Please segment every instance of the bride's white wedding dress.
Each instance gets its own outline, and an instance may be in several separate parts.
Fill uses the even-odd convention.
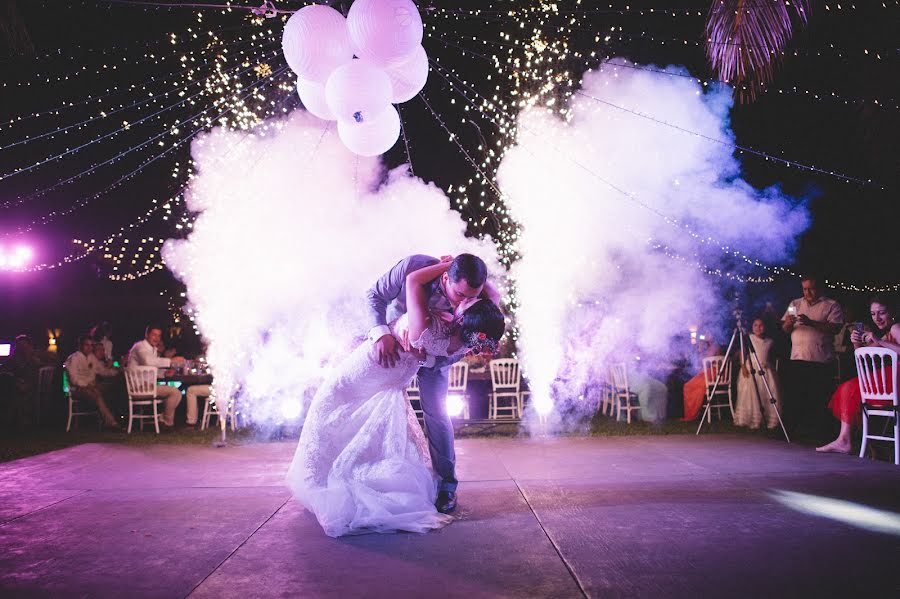
[[[366,340],[330,374],[317,391],[308,411],[294,458],[286,479],[297,498],[315,515],[326,534],[333,537],[351,534],[403,531],[422,532],[443,526],[452,519],[438,512],[434,507],[437,491],[426,440],[404,392],[419,368],[418,358],[404,352],[394,368],[386,368],[378,364],[372,342]],[[448,327],[436,316],[432,323],[412,345],[432,356],[447,356],[450,339]],[[394,333],[407,327],[405,314],[392,327]]]

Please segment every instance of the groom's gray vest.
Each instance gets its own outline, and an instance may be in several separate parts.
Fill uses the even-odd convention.
[[[370,332],[369,338],[374,341],[382,335],[374,332],[378,327],[385,326],[403,314],[407,312],[406,297],[406,276],[411,272],[437,263],[438,259],[425,255],[412,255],[400,261],[376,282],[367,292],[367,303]],[[440,287],[440,280],[438,277],[426,290],[429,300],[429,307],[434,310],[452,312],[452,307]],[[382,329],[381,334],[387,332]]]
[[[433,367],[421,367],[418,373],[420,393],[420,403],[423,411],[433,468],[440,479],[440,490],[454,491],[458,484],[455,474],[455,454],[452,424],[446,412],[447,372],[454,359],[438,357]],[[367,293],[370,331],[368,337],[373,343],[384,334],[391,333],[386,325],[407,311],[406,298],[406,276],[411,272],[437,263],[438,259],[425,255],[413,255],[402,260],[381,277]],[[453,312],[452,307],[443,292],[439,277],[427,288],[429,307],[433,310]]]

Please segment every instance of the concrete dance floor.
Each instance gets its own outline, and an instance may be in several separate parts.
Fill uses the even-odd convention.
[[[528,439],[465,439],[458,441],[461,483],[458,517],[448,528],[429,534],[368,535],[334,540],[324,536],[315,521],[279,484],[293,452],[293,443],[261,443],[227,447],[84,445],[0,465],[0,597],[467,597],[803,597],[900,596],[900,467],[849,456],[816,454],[812,449],[749,436],[700,436]]]

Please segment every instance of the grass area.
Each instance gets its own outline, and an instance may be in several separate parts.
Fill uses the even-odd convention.
[[[130,435],[124,432],[99,431],[84,419],[80,428],[67,433],[59,428],[0,430],[0,462],[5,462],[85,443],[116,443],[134,446],[163,444],[172,445],[211,445],[220,438],[219,428],[215,428],[199,431],[183,428],[157,435],[150,429],[145,428],[144,432],[135,431]],[[699,421],[687,422],[672,420],[657,424],[638,422],[629,424],[598,415],[590,421],[585,420],[574,434],[609,437],[622,436],[665,435],[694,435]],[[238,444],[280,439],[297,439],[298,431],[266,430],[253,427],[245,427],[235,432],[228,431],[228,443]],[[523,433],[517,424],[507,423],[495,425],[476,425],[457,428],[456,438],[491,437],[512,437]],[[737,434],[782,440],[781,430],[761,432],[736,427],[729,420],[715,421],[704,426],[701,434]],[[831,439],[823,437],[796,436],[791,440],[797,444],[815,447]]]

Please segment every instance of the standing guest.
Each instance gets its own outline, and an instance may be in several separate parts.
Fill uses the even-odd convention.
[[[837,438],[829,444],[817,448],[817,452],[826,452],[849,453],[851,449],[851,435],[853,427],[860,425],[861,395],[858,378],[853,378],[840,385],[834,394],[828,406],[840,423],[840,431]],[[875,328],[874,332],[853,330],[850,337],[855,348],[866,347],[883,347],[900,353],[900,325],[896,321],[896,314],[884,297],[876,296],[870,300],[870,315]],[[890,392],[892,381],[890,377],[886,377],[886,391]]]
[[[145,338],[135,343],[129,351],[128,360],[128,367],[147,366],[154,366],[160,369],[167,369],[173,366],[181,366],[184,362],[184,358],[176,356],[169,358],[165,358],[157,356],[157,347],[161,344],[162,328],[156,325],[147,325],[145,332]],[[181,391],[174,387],[163,385],[157,385],[156,390],[158,396],[165,398],[164,413],[159,417],[163,425],[170,428],[174,426],[174,413],[182,398]]]
[[[68,375],[72,398],[78,401],[86,401],[96,405],[106,426],[117,430],[122,429],[110,410],[98,385],[96,379],[97,375],[113,376],[117,374],[115,370],[109,369],[93,355],[93,342],[90,336],[83,336],[78,339],[79,350],[70,355],[65,362],[65,367]]]
[[[749,338],[765,374],[765,378],[776,402],[773,407],[761,376],[752,372],[758,367],[751,355],[747,354],[740,368],[737,387],[737,397],[735,409],[735,426],[747,426],[752,429],[759,428],[762,418],[759,405],[761,400],[764,407],[767,428],[772,429],[778,425],[778,414],[781,410],[781,396],[778,378],[774,366],[774,341],[766,335],[766,324],[760,317],[753,321]]]
[[[820,424],[824,413],[825,400],[830,394],[833,377],[834,335],[840,331],[844,321],[842,309],[839,303],[822,295],[819,276],[805,276],[801,279],[803,296],[791,302],[782,318],[784,332],[790,335],[792,344],[789,366],[785,380],[785,410],[786,426],[794,430],[805,422],[815,429]]]

